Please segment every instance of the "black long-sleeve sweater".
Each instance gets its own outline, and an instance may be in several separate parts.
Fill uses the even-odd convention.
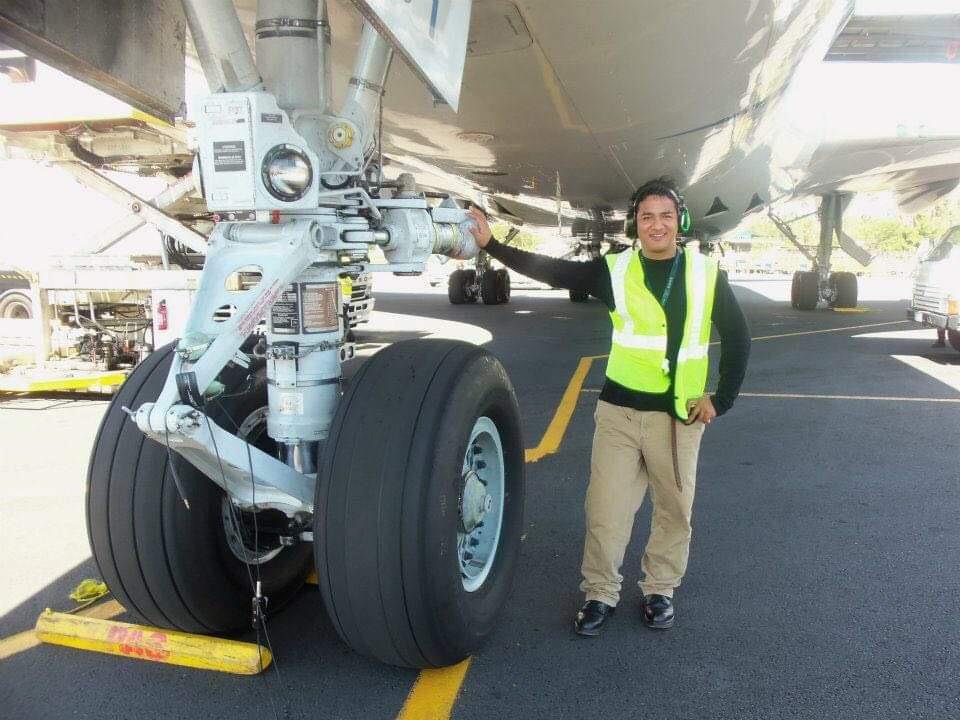
[[[616,307],[608,265],[604,259],[582,262],[561,260],[512,248],[491,239],[486,248],[490,255],[518,272],[556,287],[586,292],[601,300],[611,311]],[[711,320],[718,331],[721,346],[718,387],[711,399],[719,416],[731,408],[739,392],[745,373],[750,347],[750,334],[746,321],[725,274],[721,271],[717,280]],[[610,403],[639,410],[664,411],[676,417],[673,400],[675,370],[686,313],[686,298],[684,264],[685,255],[681,253],[676,260],[680,263],[673,287],[664,307],[667,320],[668,356],[670,363],[670,386],[667,392],[660,394],[637,392],[606,378],[599,398]],[[661,299],[667,283],[673,260],[653,260],[642,257],[646,286],[656,298]]]

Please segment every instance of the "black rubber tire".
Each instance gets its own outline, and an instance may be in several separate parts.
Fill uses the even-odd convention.
[[[848,272],[833,272],[829,277],[829,282],[832,293],[831,307],[840,308],[854,308],[857,306],[858,294],[858,282],[855,274]]]
[[[33,310],[32,301],[29,295],[23,292],[15,291],[11,291],[4,295],[0,300],[0,319],[33,319]]]
[[[464,294],[466,303],[477,303],[479,293],[477,287],[477,271],[474,269],[464,269],[463,274]]]
[[[227,545],[222,518],[222,490],[186,461],[144,435],[121,408],[135,408],[158,397],[171,364],[173,347],[172,343],[157,350],[135,368],[108,407],[95,440],[88,471],[86,514],[88,535],[95,563],[111,592],[123,606],[148,624],[197,633],[223,633],[249,628],[252,592],[246,565],[234,556]],[[260,565],[260,577],[272,611],[282,606],[302,585],[313,564],[310,544],[301,544],[281,551],[274,559]],[[222,402],[237,423],[266,402],[266,379],[261,371],[252,391]],[[191,509],[184,507],[170,470],[171,456]],[[223,427],[233,427],[220,411],[210,410],[211,421],[223,421]]]
[[[800,277],[801,272],[796,270],[792,277],[791,294],[791,307],[794,309],[799,309],[798,305],[798,301]]]
[[[487,270],[481,276],[481,297],[484,304],[489,305],[499,304],[501,301],[500,294],[500,280],[496,270]]]
[[[509,303],[511,296],[511,280],[508,271],[504,268],[496,271],[499,281],[498,285],[500,302],[504,304]]]
[[[951,329],[947,329],[946,333],[948,342],[956,351],[960,352],[960,331],[955,330]]]
[[[802,272],[795,273],[793,283],[792,304],[794,308],[803,311],[810,311],[816,309],[819,298],[819,278],[818,273],[810,271]]]
[[[451,304],[463,304],[467,302],[464,283],[464,270],[460,269],[451,273],[448,278],[448,299]]]
[[[519,410],[515,393],[502,364],[485,350],[459,341],[429,339],[398,342],[379,352],[361,367],[337,409],[318,475],[314,548],[321,591],[328,615],[343,641],[357,652],[392,665],[417,668],[449,666],[475,652],[492,632],[510,591],[523,530],[524,458]],[[479,416],[488,416],[498,427],[504,454],[504,513],[498,552],[485,583],[472,593],[463,588],[456,547],[463,461],[470,432]]]
[[[581,303],[589,301],[589,293],[579,290],[569,289],[569,297],[570,301],[577,303]]]

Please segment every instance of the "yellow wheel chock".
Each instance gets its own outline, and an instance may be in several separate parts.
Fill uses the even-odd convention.
[[[35,628],[37,639],[47,643],[155,662],[243,675],[255,675],[268,667],[272,660],[271,651],[258,644],[197,635],[140,625],[57,612],[47,609],[39,616]]]

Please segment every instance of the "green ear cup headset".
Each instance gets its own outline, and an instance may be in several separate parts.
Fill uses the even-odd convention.
[[[658,187],[658,192],[650,193],[655,195],[659,194],[663,194],[671,198],[677,206],[678,212],[678,234],[686,234],[692,227],[692,218],[682,196],[677,192],[669,188],[663,188],[664,192],[660,192]],[[636,220],[637,212],[640,200],[638,198],[633,204],[630,212],[627,216],[624,227],[626,236],[631,239],[638,239]],[[641,187],[636,194],[640,193]]]

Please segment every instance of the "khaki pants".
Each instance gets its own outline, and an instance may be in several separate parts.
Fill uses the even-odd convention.
[[[619,574],[636,516],[649,486],[653,505],[652,524],[641,566],[645,577],[639,584],[644,595],[654,593],[672,597],[674,588],[679,586],[686,569],[691,535],[691,520],[699,448],[705,425],[699,421],[687,426],[663,412],[635,410],[599,401],[595,414],[596,428],[593,442],[590,481],[585,501],[586,533],[582,565],[583,582],[580,587],[588,600],[599,600],[611,606],[618,604],[623,577]],[[677,454],[682,490],[677,486],[671,444],[671,422],[677,425]]]

